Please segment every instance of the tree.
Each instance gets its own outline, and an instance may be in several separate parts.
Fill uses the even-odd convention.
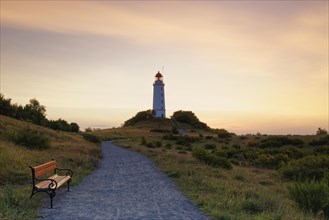
[[[41,125],[45,125],[47,120],[46,121],[46,116],[45,111],[46,113],[46,107],[40,104],[40,102],[34,98],[32,99],[30,99],[30,104],[26,104],[25,108],[24,106],[25,115],[26,119],[31,121],[35,124]]]
[[[70,122],[70,131],[73,132],[79,132],[79,125],[76,123],[72,122],[71,124]]]
[[[154,112],[151,110],[145,110],[147,111],[142,111],[138,112],[135,116],[130,119],[126,121],[125,120],[124,126],[127,126],[136,124],[138,122],[145,120],[154,118]]]
[[[328,133],[327,130],[321,128],[317,128],[319,129],[317,130],[316,135],[323,135]]]
[[[0,93],[0,114],[10,116],[12,116],[13,112],[13,110],[11,104],[11,100],[10,98],[6,99],[3,94]]]
[[[202,129],[209,129],[208,125],[207,124],[200,121],[199,120],[195,114],[191,111],[184,111],[180,110],[175,112],[174,113],[172,117],[174,117],[178,122],[185,123],[189,124],[195,128]]]

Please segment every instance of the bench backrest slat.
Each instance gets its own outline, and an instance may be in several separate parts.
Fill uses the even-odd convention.
[[[56,161],[54,160],[55,161],[51,161],[41,165],[34,167],[35,178],[37,178],[54,170],[57,168],[56,165]]]

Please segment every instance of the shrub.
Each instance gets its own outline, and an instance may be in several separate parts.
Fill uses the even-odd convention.
[[[162,142],[160,141],[156,141],[155,144],[156,147],[160,148],[162,146]]]
[[[219,148],[215,149],[213,152],[216,156],[224,158],[227,158],[228,156],[227,152],[226,151]]]
[[[147,138],[143,137],[141,139],[141,145],[146,145],[147,143],[146,139]]]
[[[228,130],[222,129],[218,129],[217,132],[218,138],[229,138],[233,135],[227,131]]]
[[[216,147],[216,145],[214,144],[206,144],[204,145],[205,149],[215,149]]]
[[[153,116],[154,114],[153,110],[144,110],[146,111],[141,111],[136,114],[135,116],[124,122],[124,126],[127,126],[134,125],[139,122],[142,121],[154,118]]]
[[[285,154],[260,154],[260,155],[256,161],[255,162],[256,165],[260,167],[266,168],[270,168],[275,169],[279,168],[282,163],[286,163],[288,160],[289,159],[287,155]]]
[[[321,180],[324,176],[326,169],[328,169],[329,165],[329,157],[325,155],[321,155],[323,156],[309,156],[288,162],[288,164],[280,168],[280,171],[284,178],[292,180],[300,179],[303,180],[310,179]]]
[[[232,169],[232,165],[231,164],[227,159],[219,157],[209,152],[205,149],[201,147],[194,147],[192,150],[192,155],[196,158],[202,161],[211,166],[224,168],[225,169]]]
[[[299,208],[306,212],[312,212],[313,214],[317,214],[321,211],[323,211],[325,216],[329,217],[328,213],[326,213],[329,207],[329,185],[323,181],[319,182],[313,180],[310,181],[302,182],[297,182],[292,184],[288,186],[289,196],[293,200],[298,204]]]
[[[172,147],[172,145],[168,143],[165,145],[166,150],[167,149],[171,149]]]
[[[329,144],[329,135],[325,135],[327,136],[321,137],[322,138],[312,140],[309,144],[312,146],[319,146]]]
[[[163,138],[165,140],[178,140],[179,136],[174,135],[170,134],[166,135],[164,135]]]
[[[245,211],[251,214],[253,214],[260,213],[264,211],[264,208],[262,204],[258,200],[254,199],[248,199],[244,201],[243,201],[241,205],[241,208]]]
[[[84,139],[90,142],[95,143],[99,143],[101,142],[100,138],[95,135],[94,135],[90,133],[83,133],[82,135]]]
[[[154,148],[155,147],[153,143],[154,142],[148,142],[146,145],[146,147],[150,148]]]
[[[270,136],[265,139],[262,140],[260,146],[262,148],[281,147],[286,145],[301,146],[305,143],[300,139],[294,138],[290,138],[286,136]]]
[[[178,140],[177,139],[176,144],[184,146],[190,146],[191,144],[184,140]]]
[[[258,146],[258,143],[254,141],[250,140],[252,141],[248,141],[247,144],[248,147],[253,147]]]
[[[150,132],[155,132],[164,133],[168,133],[172,132],[168,129],[165,129],[157,128],[155,129],[150,129]]]
[[[169,170],[171,171],[167,171],[166,173],[168,177],[177,178],[179,178],[181,175],[179,171],[175,170]]]
[[[176,119],[175,120],[182,123],[186,123],[194,127],[194,128],[203,129],[209,129],[208,125],[206,123],[199,121],[199,120],[195,114],[191,111],[183,111],[182,110],[174,112],[172,117]]]
[[[175,127],[174,126],[171,130],[172,134],[179,134],[179,132],[177,128]]]
[[[41,150],[50,148],[50,141],[48,137],[41,133],[28,127],[21,129],[19,132],[12,135],[11,134],[11,139],[15,144],[20,145],[26,147],[30,149],[37,149]]]
[[[290,158],[292,159],[296,159],[300,158],[304,156],[305,152],[301,150],[300,149],[295,147],[289,146],[290,147],[285,147],[277,149],[268,149],[264,150],[264,153],[272,154],[273,155],[278,154],[282,154],[286,155]]]
[[[318,128],[317,132],[316,130],[316,135],[321,135],[328,134],[327,130],[320,128]]]
[[[316,152],[320,154],[325,154],[329,155],[329,146],[322,146],[314,150]]]
[[[245,181],[245,177],[243,175],[239,174],[238,174],[234,176],[234,180],[235,179],[239,181],[243,181],[241,182]]]

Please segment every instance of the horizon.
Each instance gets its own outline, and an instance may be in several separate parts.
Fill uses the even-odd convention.
[[[78,123],[82,129],[89,127],[118,127],[138,112],[152,108],[152,96],[154,77],[158,70],[162,72],[164,79],[167,117],[177,110],[193,111],[199,119],[213,128],[223,128],[238,134],[258,133],[267,134],[314,134],[318,128],[329,129],[328,32],[328,1],[267,1],[171,2],[118,2],[114,1],[72,2],[47,2],[33,1],[23,2],[1,1],[1,47],[0,92],[14,103],[25,105],[30,99],[35,98],[47,108],[47,118],[54,120],[59,118]]]

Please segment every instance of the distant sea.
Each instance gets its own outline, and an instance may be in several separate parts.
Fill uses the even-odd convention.
[[[328,126],[328,116],[318,116],[310,117],[299,115],[270,115],[265,113],[257,112],[229,111],[223,111],[191,110],[198,117],[200,121],[207,123],[211,128],[223,128],[231,132],[238,134],[254,134],[258,133],[265,134],[294,134],[309,135],[314,134],[319,127],[329,130]],[[61,118],[69,122],[75,122],[79,124],[81,132],[85,130],[85,128],[98,128],[102,129],[122,126],[124,122],[134,116],[138,112],[148,109],[109,108],[71,108],[47,107],[47,118],[54,120]],[[167,110],[167,117],[171,116],[175,110]]]

